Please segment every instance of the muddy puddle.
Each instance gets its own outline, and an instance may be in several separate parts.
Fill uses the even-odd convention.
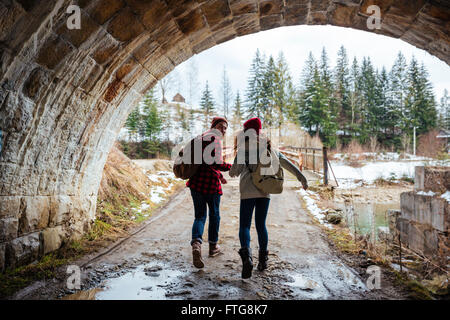
[[[142,265],[118,277],[105,280],[96,288],[90,290],[80,291],[74,294],[61,298],[64,300],[157,300],[176,299],[184,293],[174,293],[171,289],[178,286],[181,280],[180,279],[187,273],[177,270],[170,269],[167,265],[160,263],[149,263],[151,264]]]
[[[294,281],[290,282],[283,283],[291,287],[294,292],[298,295],[299,293],[307,298],[312,299],[325,299],[329,297],[328,291],[323,285],[304,275],[297,273],[290,274],[290,278]]]
[[[317,270],[312,269],[299,272],[292,272],[288,274],[289,281],[283,283],[291,288],[294,296],[298,299],[310,299],[314,300],[323,299],[333,299],[338,298],[341,296],[347,296],[353,292],[366,292],[367,288],[355,272],[350,269],[340,262],[336,261],[331,261],[327,262],[322,262],[323,266],[323,269]]]

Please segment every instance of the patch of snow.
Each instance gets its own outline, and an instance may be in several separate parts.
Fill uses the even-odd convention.
[[[441,195],[441,198],[445,199],[446,201],[450,203],[450,191],[447,190],[444,194]]]
[[[363,181],[368,184],[372,184],[377,178],[390,179],[399,179],[403,177],[413,178],[415,173],[415,166],[421,165],[413,162],[370,162],[359,168],[355,168],[347,165],[337,164],[332,164],[333,171],[337,179],[347,179]]]
[[[356,180],[352,179],[338,179],[339,187],[343,189],[355,189],[362,186],[363,185],[363,181]]]
[[[181,181],[183,179],[180,179],[176,178],[173,172],[165,171],[160,171],[155,174],[150,174],[146,176],[152,181],[157,183],[159,182],[171,180]]]
[[[435,194],[434,192],[430,191],[428,192],[420,191],[416,193],[419,195],[430,196],[434,196]]]
[[[321,210],[317,205],[315,201],[312,197],[318,197],[318,195],[310,190],[306,191],[303,189],[296,191],[301,194],[306,203],[307,208],[314,217],[323,225],[330,229],[333,227],[330,224],[325,221],[325,214],[323,214],[324,210]]]
[[[141,204],[141,210],[142,210],[144,211],[149,209],[150,207],[150,205],[148,203],[144,202]]]
[[[164,200],[164,197],[161,196],[164,195],[166,190],[162,187],[160,186],[156,186],[151,192],[151,197],[150,199],[153,203],[158,204]]]
[[[388,234],[390,233],[390,231],[389,227],[384,226],[380,226],[377,228],[378,232],[380,232]]]
[[[373,159],[375,161],[396,161],[400,160],[400,154],[395,152],[375,153],[369,152],[365,152],[360,154],[358,153],[352,154],[340,153],[334,154],[334,159],[342,161],[348,159],[358,159],[362,156]],[[410,154],[405,154],[403,160],[416,161],[430,161],[433,159],[429,158]]]
[[[146,176],[152,181],[157,183],[161,181],[160,180],[159,178],[160,178],[158,174],[151,174]]]

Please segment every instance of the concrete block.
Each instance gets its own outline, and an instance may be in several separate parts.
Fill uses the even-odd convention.
[[[396,228],[398,231],[400,235],[400,239],[402,243],[406,244],[408,243],[409,231],[410,226],[411,222],[410,220],[399,217],[396,221]]]
[[[6,255],[5,264],[5,268],[13,268],[31,263],[39,258],[41,254],[41,248],[40,233],[38,232],[19,238],[15,239],[11,241],[6,244],[6,248],[5,257]]]
[[[414,223],[410,223],[408,231],[408,239],[406,243],[406,246],[415,252],[423,254],[425,250],[425,235],[424,230],[422,225]]]
[[[59,226],[54,228],[49,228],[43,231],[42,230],[42,235],[41,235],[43,243],[43,253],[44,255],[48,253],[52,252],[60,248],[65,238],[65,233],[62,227],[63,226]]]
[[[414,192],[405,192],[400,195],[401,209],[401,218],[412,220],[413,220],[414,216]]]
[[[441,232],[449,232],[449,223],[450,203],[444,199],[440,197],[433,197],[431,201],[431,226],[435,229]]]
[[[52,227],[63,224],[71,219],[71,215],[74,210],[73,199],[68,196],[52,196],[50,202],[50,215],[49,226]]]
[[[19,223],[19,236],[28,233],[41,230],[47,227],[49,223],[50,205],[50,198],[46,196],[37,196],[33,197],[22,197],[21,213]]]
[[[440,241],[439,232],[428,225],[421,224],[412,222],[413,223],[408,223],[407,228],[405,225],[403,229],[407,229],[407,234],[401,233],[402,244],[415,252],[425,256],[433,260],[438,261]]]
[[[431,203],[433,196],[429,196],[425,195],[415,194],[414,197],[414,212],[413,216],[411,220],[422,224],[426,224],[431,225],[432,216]]]
[[[435,229],[429,228],[431,229],[427,229],[423,230],[424,238],[424,245],[423,254],[428,257],[429,257],[433,260],[437,260],[437,257],[439,253],[439,242],[438,233]]]

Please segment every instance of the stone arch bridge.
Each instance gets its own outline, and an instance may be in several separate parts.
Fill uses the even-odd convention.
[[[312,25],[333,25],[369,31],[404,40],[450,63],[450,1],[444,0],[162,0],[0,0],[0,270],[31,262],[43,254],[55,250],[64,239],[78,238],[87,231],[95,216],[97,193],[104,165],[109,151],[129,112],[145,92],[178,65],[195,54],[236,37],[283,26],[307,24]],[[381,8],[381,29],[370,31],[367,27],[367,7],[374,4]],[[77,5],[81,10],[81,30],[70,30],[67,26],[68,15],[67,10],[70,5]]]

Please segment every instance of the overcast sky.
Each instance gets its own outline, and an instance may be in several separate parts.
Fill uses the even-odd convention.
[[[172,72],[179,79],[180,84],[170,94],[170,100],[179,88],[182,94],[188,99],[186,71],[191,59],[195,59],[198,69],[199,92],[197,96],[197,104],[207,79],[213,92],[216,104],[220,104],[220,92],[221,76],[225,65],[233,91],[233,97],[238,89],[241,93],[241,98],[245,93],[247,82],[248,72],[257,47],[268,56],[272,55],[277,58],[279,51],[283,51],[290,68],[290,72],[295,84],[298,84],[303,65],[310,51],[319,59],[323,46],[327,50],[331,66],[335,65],[337,53],[342,44],[346,47],[350,65],[355,55],[360,62],[364,56],[369,56],[375,67],[381,69],[384,65],[389,72],[399,51],[405,55],[408,64],[413,54],[419,62],[423,62],[428,70],[438,104],[445,88],[450,91],[450,68],[446,63],[423,50],[417,48],[401,40],[353,29],[329,26],[295,26],[274,29],[242,37],[223,43],[194,56],[189,60],[181,64]]]

